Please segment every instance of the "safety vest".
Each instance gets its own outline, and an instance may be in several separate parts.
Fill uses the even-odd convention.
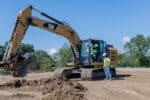
[[[110,66],[110,59],[106,57],[105,59],[104,57],[104,67],[106,67]]]

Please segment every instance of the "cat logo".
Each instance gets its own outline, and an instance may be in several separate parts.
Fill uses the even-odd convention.
[[[44,23],[44,25],[43,26],[49,29],[55,30],[57,28],[57,24],[53,23]]]

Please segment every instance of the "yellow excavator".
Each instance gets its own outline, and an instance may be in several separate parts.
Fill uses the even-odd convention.
[[[55,76],[59,76],[67,78],[71,77],[76,75],[81,77],[83,79],[94,79],[99,77],[99,78],[104,76],[104,72],[102,67],[103,63],[103,58],[102,54],[105,53],[109,56],[111,60],[111,64],[116,64],[117,62],[117,49],[113,47],[113,46],[106,43],[105,41],[101,40],[89,39],[85,40],[81,40],[76,31],[67,24],[56,19],[39,10],[32,7],[33,6],[29,6],[20,12],[18,16],[10,39],[6,50],[3,58],[2,63],[4,64],[4,68],[8,69],[14,77],[22,77],[26,76],[29,65],[30,65],[33,54],[31,53],[27,53],[24,55],[20,55],[16,56],[17,52],[17,50],[26,32],[30,25],[35,27],[40,28],[64,37],[70,42],[72,51],[73,52],[74,58],[68,62],[68,66],[70,64],[74,66],[72,67],[61,68],[54,71],[55,75]],[[43,20],[32,16],[32,12],[33,10],[40,13],[40,14],[48,19],[49,20]],[[111,68],[111,71],[114,77],[116,75],[116,71],[115,68]],[[92,50],[96,50],[93,54]]]

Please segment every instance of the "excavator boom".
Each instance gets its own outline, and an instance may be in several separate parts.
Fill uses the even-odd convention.
[[[16,55],[18,49],[23,38],[24,37],[27,30],[30,25],[41,28],[41,29],[46,30],[48,31],[64,37],[73,45],[73,50],[78,53],[79,52],[80,38],[76,32],[68,25],[60,21],[59,21],[52,17],[47,15],[47,14],[36,9],[31,6],[28,6],[28,7],[21,11],[18,16],[16,21],[14,29],[11,35],[11,37],[8,43],[8,45],[3,58],[3,63],[5,63],[9,69],[10,70],[14,70],[11,72],[14,72],[16,74],[17,71],[15,71],[20,69],[16,67],[21,66],[21,65],[22,64],[18,65],[16,61],[13,60]],[[48,18],[49,19],[48,21],[37,18],[32,16],[32,10],[34,10],[40,12],[40,14]],[[76,62],[76,66],[77,64],[79,62]],[[76,58],[77,58],[76,54],[75,57]],[[77,53],[73,53],[75,54]]]
[[[46,30],[50,32],[54,33],[58,35],[60,35],[64,37],[73,45],[75,52],[79,52],[79,48],[80,42],[81,41],[77,33],[68,25],[64,24],[64,23],[57,20],[52,17],[51,17],[46,14],[42,12],[41,11],[41,15],[48,17],[50,20],[48,21],[37,18],[32,16],[31,14],[32,10],[34,10],[32,6],[29,6],[22,11],[20,13],[17,18],[14,29],[12,33],[11,39],[10,39],[9,43],[8,48],[5,55],[3,59],[4,62],[10,62],[15,55],[20,44],[26,32],[26,31],[30,25],[38,27],[44,30]]]

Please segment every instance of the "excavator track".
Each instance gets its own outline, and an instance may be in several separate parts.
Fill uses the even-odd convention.
[[[88,69],[82,69],[81,74],[81,79],[84,80],[91,80],[104,79],[105,78],[105,74],[103,68],[92,68]],[[115,68],[110,68],[110,70],[113,78],[114,77],[116,76],[116,72]]]
[[[67,79],[71,78],[72,70],[75,68],[72,67],[68,67],[70,68],[60,68],[55,70],[54,72],[54,76],[60,78],[64,80]]]
[[[72,67],[70,68],[64,68],[58,69],[54,71],[54,76],[57,77],[64,79],[74,78],[74,76],[78,76],[78,78],[81,78],[83,80],[93,80],[104,79],[105,78],[105,74],[103,68],[84,68],[80,70]],[[110,68],[110,70],[113,78],[114,77],[116,76],[116,72],[115,68]]]
[[[92,80],[102,78],[104,77],[104,73],[103,69],[93,68],[89,69],[82,69],[81,75],[81,79],[84,80]]]

